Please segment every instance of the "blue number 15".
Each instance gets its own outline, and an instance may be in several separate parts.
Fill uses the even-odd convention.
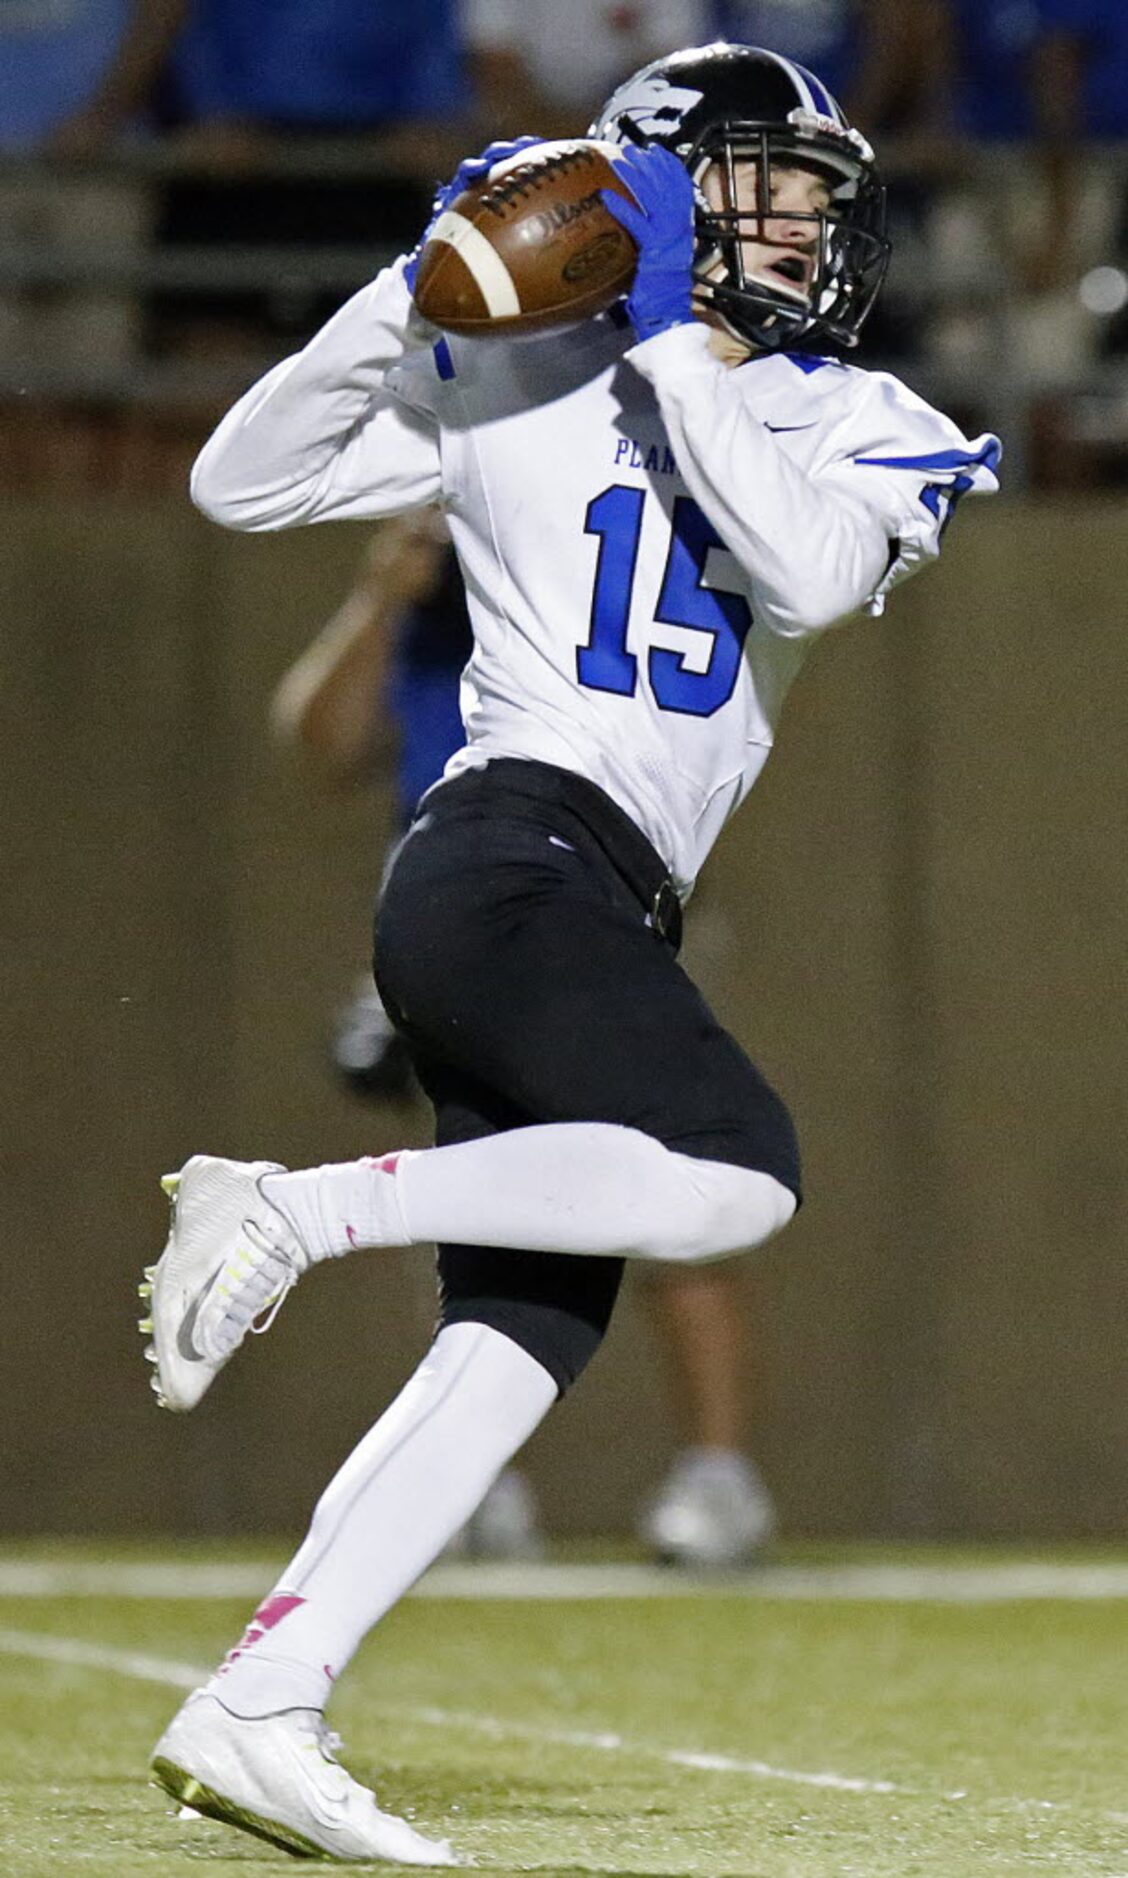
[[[753,619],[744,596],[707,587],[703,583],[707,554],[725,544],[692,498],[677,497],[672,510],[670,546],[655,615],[656,623],[697,629],[711,634],[712,646],[705,670],[688,670],[683,653],[668,648],[651,647],[647,656],[648,679],[657,704],[664,710],[709,717],[731,697],[738,676],[743,645]],[[588,504],[584,532],[600,537],[588,642],[577,651],[577,675],[582,685],[626,696],[634,695],[638,681],[637,661],[626,645],[633,586],[646,497],[645,490],[614,484]]]

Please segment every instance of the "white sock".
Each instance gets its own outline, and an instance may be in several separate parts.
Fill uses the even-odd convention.
[[[323,1708],[334,1683],[367,1632],[439,1554],[481,1502],[497,1475],[532,1433],[556,1398],[556,1386],[545,1370],[516,1343],[488,1326],[467,1322],[446,1327],[403,1390],[353,1452],[323,1494],[302,1547],[253,1618],[245,1636],[207,1686],[235,1714],[256,1716],[295,1706]]]
[[[365,1247],[410,1245],[413,1241],[399,1204],[396,1168],[417,1152],[406,1150],[384,1156],[262,1176],[262,1191],[268,1199],[287,1215],[314,1262]]]
[[[795,1197],[769,1174],[677,1153],[641,1131],[605,1123],[562,1123],[525,1127],[464,1144],[262,1177],[263,1192],[290,1216],[314,1259],[340,1255],[361,1246],[451,1242],[526,1250],[683,1261],[708,1260],[761,1244],[787,1223],[795,1209]]]

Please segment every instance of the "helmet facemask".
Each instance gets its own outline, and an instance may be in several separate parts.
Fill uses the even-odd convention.
[[[856,133],[826,135],[755,121],[723,120],[712,124],[692,148],[678,152],[698,188],[695,298],[741,339],[759,348],[789,349],[817,339],[852,347],[884,279],[890,253],[884,230],[884,193],[871,170],[868,148]],[[781,278],[777,287],[748,269],[744,244],[751,242],[786,251],[786,245],[767,239],[766,223],[810,224],[812,272],[797,277],[793,289]],[[808,169],[825,179],[832,196],[826,209],[794,212],[772,206],[772,164]],[[737,166],[755,165],[756,205],[738,198]],[[707,172],[715,166],[722,206],[712,207],[701,188]]]

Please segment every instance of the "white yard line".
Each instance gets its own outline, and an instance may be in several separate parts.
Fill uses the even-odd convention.
[[[740,1574],[692,1574],[632,1563],[440,1563],[409,1594],[423,1598],[542,1601],[674,1598],[709,1596],[757,1600],[976,1603],[1041,1600],[1094,1601],[1128,1599],[1128,1562],[1094,1563],[1000,1561],[986,1564],[965,1562],[834,1565],[768,1565]],[[113,1598],[165,1600],[257,1599],[277,1577],[283,1560],[237,1561],[71,1561],[0,1556],[0,1599]]]
[[[149,1681],[178,1688],[195,1689],[207,1676],[210,1671],[168,1659],[86,1643],[82,1640],[0,1628],[0,1654],[120,1674],[138,1680]]]
[[[821,1772],[807,1772],[778,1767],[757,1759],[736,1758],[697,1750],[663,1748],[626,1740],[616,1732],[562,1731],[504,1722],[492,1717],[433,1708],[399,1709],[395,1712],[425,1724],[483,1734],[496,1738],[510,1736],[547,1745],[574,1747],[606,1753],[623,1753],[632,1758],[654,1758],[666,1765],[689,1768],[700,1771],[725,1773],[855,1793],[886,1794],[908,1791],[889,1782]]]
[[[629,1759],[656,1761],[667,1766],[861,1795],[930,1797],[920,1790],[877,1779],[781,1767],[764,1761],[692,1749],[673,1749],[632,1741],[613,1731],[577,1731],[540,1728],[477,1713],[430,1707],[380,1705],[379,1712],[391,1719],[486,1736],[621,1755]],[[179,1689],[195,1689],[210,1675],[210,1668],[54,1635],[0,1627],[0,1654],[116,1674]],[[1059,1812],[1073,1810],[1060,1802],[1010,1797],[1001,1803],[1019,1811]],[[945,1802],[965,1802],[972,1797],[965,1789],[930,1796]],[[1123,1823],[1128,1817],[1123,1812],[1103,1811],[1098,1816],[1112,1823]]]
[[[504,1738],[618,1754],[634,1759],[650,1759],[668,1765],[861,1794],[893,1794],[903,1790],[890,1783],[825,1772],[810,1772],[777,1767],[759,1760],[747,1760],[692,1750],[668,1749],[629,1741],[617,1733],[542,1729],[479,1714],[428,1707],[399,1707],[380,1711],[425,1726],[482,1734],[495,1739]],[[196,1688],[211,1674],[208,1668],[52,1635],[0,1628],[0,1654],[112,1673],[178,1688]]]
[[[0,1557],[0,1596],[13,1599],[100,1598],[113,1597],[130,1600],[201,1600],[258,1599],[278,1575],[283,1560],[208,1562],[42,1560]]]

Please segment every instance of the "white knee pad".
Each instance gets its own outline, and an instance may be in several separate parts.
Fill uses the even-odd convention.
[[[399,1154],[395,1170],[395,1192],[402,1220],[399,1230],[408,1243],[454,1243],[662,1261],[707,1261],[759,1246],[785,1225],[795,1211],[795,1195],[769,1174],[724,1162],[704,1160],[671,1150],[654,1137],[632,1127],[605,1123],[534,1124],[468,1143]],[[402,1243],[378,1236],[367,1243]]]
[[[779,1232],[791,1219],[798,1204],[794,1193],[769,1174],[723,1162],[707,1161],[670,1151],[670,1161],[676,1164],[682,1194],[647,1243],[644,1256],[660,1261],[705,1263],[758,1247]]]

